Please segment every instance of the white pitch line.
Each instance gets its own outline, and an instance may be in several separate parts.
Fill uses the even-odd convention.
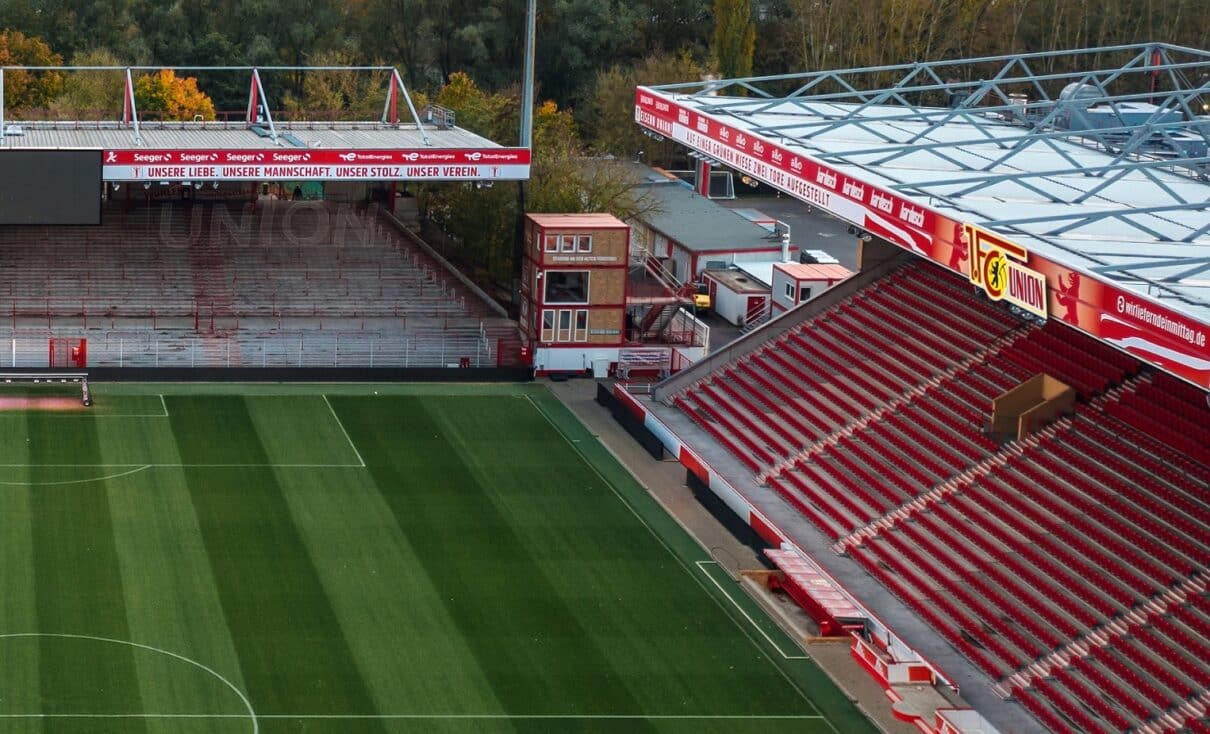
[[[164,655],[197,668],[217,679],[236,695],[247,710],[247,714],[231,715],[224,715],[223,718],[231,718],[250,719],[253,726],[253,734],[259,734],[258,717],[251,703],[243,691],[215,670],[200,662],[171,651],[144,644],[126,640],[81,634],[32,632],[30,633],[14,633],[0,634],[0,639],[39,638],[48,638],[92,641],[130,647]],[[73,715],[52,715],[40,714],[32,718],[68,717]],[[31,718],[27,715],[4,715],[5,719],[18,717]],[[99,715],[107,719],[113,715]]]
[[[416,714],[255,714],[255,721],[270,720],[640,720],[816,720],[825,718],[821,715],[795,714],[780,715],[776,714],[653,714],[649,715],[637,714]],[[139,713],[0,713],[0,719],[248,719],[250,714],[162,713]]]
[[[756,650],[764,656],[787,683],[805,701],[818,711],[818,705],[805,692],[756,640],[726,610],[721,601],[708,591],[707,587],[673,549],[668,543],[625,498],[601,472],[596,466],[528,393],[524,397],[531,405],[561,437],[614,495],[648,531],[665,550],[706,593],[707,597],[713,601],[735,625]],[[835,726],[830,720],[820,716],[833,731],[837,731]],[[635,478],[636,483],[642,486],[642,482]],[[611,453],[621,466],[621,461]],[[608,446],[602,444],[608,452]]]
[[[718,565],[716,561],[699,561],[694,563],[712,583],[731,603],[735,608],[764,638],[785,660],[806,660],[811,658],[806,655],[789,655],[783,651],[779,644],[773,639],[766,632],[730,594],[704,566],[709,565]]]
[[[155,468],[305,468],[309,469],[322,468],[364,468],[364,464],[340,464],[262,463],[237,464],[221,463],[148,463],[144,464],[132,463],[102,464],[39,464],[0,464],[0,468],[99,468],[103,469],[136,467]]]
[[[335,411],[326,394],[322,395],[324,401],[348,443],[354,452],[362,468],[366,467],[364,460]]]
[[[151,465],[143,465],[134,469],[124,472],[103,476],[72,480],[37,482],[20,482],[0,481],[0,485],[11,486],[53,486],[79,484],[103,481],[131,475],[145,470],[151,468]]]

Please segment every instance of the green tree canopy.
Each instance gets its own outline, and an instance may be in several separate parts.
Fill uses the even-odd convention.
[[[714,16],[715,22],[711,49],[717,66],[718,73],[724,78],[733,78],[750,76],[752,72],[755,44],[755,25],[752,20],[752,0],[714,0]]]

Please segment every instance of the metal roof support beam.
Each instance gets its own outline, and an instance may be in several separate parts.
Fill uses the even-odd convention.
[[[394,67],[390,67],[390,72],[393,82],[396,86],[396,94],[400,94],[405,101],[425,145],[431,147],[431,141],[420,119],[417,111],[398,70]]]
[[[1191,243],[1204,236],[1210,233],[1210,220],[1207,224],[1192,232],[1181,240],[1183,242],[1187,242]]]
[[[125,72],[124,106],[128,114],[129,121],[133,127],[135,144],[141,146],[143,143],[141,135],[138,112],[137,110],[135,90],[131,71],[131,67],[126,67]]]
[[[1078,139],[1088,138],[1090,133],[1104,134],[1109,133],[1128,133],[1136,129],[1132,127],[1116,127],[1091,130],[1069,130],[1063,129],[1037,133],[1025,133],[988,139],[982,137],[957,140],[935,141],[914,144],[910,147],[916,151],[931,151],[938,148],[946,148],[991,143],[1000,148],[1009,148],[1013,151],[1023,150],[1031,145],[1051,140]],[[847,158],[853,156],[874,155],[888,153],[897,153],[905,147],[907,143],[898,143],[891,145],[870,148],[866,146],[838,151],[822,151],[815,155],[823,160]],[[1176,131],[1192,130],[1207,123],[1200,120],[1192,120],[1173,124],[1168,127]],[[969,169],[982,171],[1008,160],[1012,156],[1005,156],[980,169]],[[764,132],[764,128],[756,128],[756,132]],[[876,160],[871,162],[875,164],[882,161]]]
[[[1129,263],[1117,263],[1109,265],[1101,265],[1090,268],[1092,272],[1102,274],[1123,273],[1136,270],[1144,270],[1162,267],[1179,267],[1189,265],[1196,266],[1178,274],[1162,279],[1169,282],[1174,282],[1200,273],[1210,269],[1210,257],[1176,258],[1168,258],[1163,256],[1141,261],[1137,261]]]
[[[902,184],[892,187],[899,190],[919,190],[927,193],[927,189],[944,186],[957,186],[974,182],[981,182],[970,190],[976,190],[984,186],[1008,180],[1018,180],[1026,178],[1041,178],[1054,176],[1078,174],[1089,175],[1105,171],[1132,170],[1150,168],[1173,167],[1194,167],[1199,164],[1210,163],[1210,156],[1195,157],[1169,160],[1165,159],[1146,160],[1133,163],[1104,166],[1061,168],[1042,171],[1020,171],[970,176],[922,183]],[[952,192],[950,196],[957,196],[971,192],[965,189],[960,192]]]
[[[1188,278],[1191,278],[1210,270],[1210,258],[1203,258],[1202,263],[1194,267],[1163,279],[1165,281],[1178,283]]]
[[[925,62],[931,68],[938,69],[967,66],[992,62],[1056,58],[1106,54],[1122,51],[1135,51],[1157,47],[1188,54],[1210,61],[1210,53],[1200,49],[1182,47],[1171,44],[1134,44],[1053,51],[1047,51]],[[798,79],[811,80],[826,76],[835,76],[836,70],[822,70],[811,72],[801,72],[745,78],[730,81],[754,83],[789,81]],[[885,65],[844,70],[845,73],[874,75],[900,71],[906,72],[916,67],[917,63]],[[699,81],[660,85],[659,90],[686,90],[702,87],[704,83]],[[786,96],[798,96],[797,92]],[[683,92],[690,95],[694,92]]]
[[[934,125],[951,114],[952,110],[939,108],[926,108],[920,110],[892,115],[878,116],[876,122],[918,121]],[[992,113],[1012,111],[1019,109],[1018,105],[1010,104],[982,106],[963,111],[959,116],[979,125],[986,125]],[[1148,92],[1089,97],[1081,99],[1080,104],[1089,106],[1101,103],[1145,100],[1153,96]],[[788,130],[817,127],[838,127],[835,123],[838,118],[830,117],[824,120],[800,122],[782,125],[768,126],[761,129],[781,133]],[[1033,126],[1040,129],[1049,125],[1066,106],[1054,101],[1045,105],[1049,110],[1046,116]],[[1203,93],[1210,94],[1210,85],[1187,92],[1188,96],[1195,97]],[[819,111],[804,107],[803,109],[817,115]],[[1044,108],[1043,104],[1035,103],[1031,107]],[[725,110],[734,114],[732,110]]]
[[[1108,218],[1119,218],[1125,215],[1152,214],[1175,211],[1195,211],[1203,209],[1210,209],[1210,200],[1209,201],[1141,207],[1133,207],[1125,211],[1119,210],[1054,214],[1034,217],[1024,217],[994,220],[985,222],[983,226],[994,228],[1016,227],[1028,224],[1040,224],[1076,220],[1081,222],[1078,226]],[[1157,239],[1168,241],[1163,236]]]
[[[270,106],[267,96],[264,91],[258,68],[253,68],[252,73],[253,80],[259,99],[262,103],[266,121],[268,125],[271,138],[274,144],[280,144],[277,131],[271,113]]]
[[[1109,75],[1114,80],[1130,71],[1140,74],[1151,70],[1134,67],[1128,69],[1117,68],[1093,71],[1065,72],[1004,78],[1000,80],[1000,84],[1035,84],[1047,81],[1059,81],[1084,78],[1099,79],[1098,75]],[[894,87],[869,90],[860,92],[837,76],[836,81],[849,91],[815,95],[801,101],[808,102],[852,102],[854,98],[864,101],[879,93],[894,90]],[[712,97],[714,109],[731,111],[737,115],[747,107],[754,107],[756,100],[744,98],[722,98]],[[1160,68],[1169,72],[1206,70],[1210,65],[1210,60],[1194,62],[1180,62],[1164,65]],[[912,92],[946,91],[957,88],[970,86],[968,82],[924,85],[912,88]],[[657,85],[649,87],[655,91],[674,92],[680,85]],[[795,103],[801,100],[791,98],[781,98],[775,103]],[[771,105],[760,99],[760,108],[749,112],[767,110]],[[1122,95],[1106,95],[1105,100],[1120,99]],[[1154,95],[1148,92],[1136,96],[1146,99]],[[937,109],[938,114],[947,113],[947,109]],[[684,96],[695,97],[703,95],[691,93]]]

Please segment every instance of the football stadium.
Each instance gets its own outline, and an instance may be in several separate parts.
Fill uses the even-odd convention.
[[[603,212],[527,213],[514,303],[504,305],[433,247],[416,226],[409,185],[452,182],[470,193],[530,178],[530,142],[510,148],[460,126],[454,110],[415,104],[398,70],[372,67],[386,82],[381,117],[360,122],[283,119],[261,78],[282,68],[194,69],[241,75],[249,89],[246,112],[220,121],[144,119],[135,103],[134,68],[76,69],[124,78],[118,120],[7,119],[0,107],[0,545],[0,732],[938,732],[1207,732],[1210,717],[1210,52],[1148,44],[637,87],[633,119],[653,140],[681,145],[697,166],[687,183],[659,170],[644,185],[694,189],[707,200],[716,171],[730,171],[846,228],[853,276],[813,287],[819,263],[791,262],[790,231],[780,222],[746,254],[699,247],[682,263],[667,231],[638,245],[638,225]],[[711,342],[693,307],[703,277],[718,311],[722,286],[753,274],[756,251],[769,250],[772,291],[744,296],[749,318],[734,340]],[[671,467],[680,503],[646,480]],[[1057,56],[1081,61],[1080,73],[1050,72]],[[0,67],[3,79],[46,69]]]

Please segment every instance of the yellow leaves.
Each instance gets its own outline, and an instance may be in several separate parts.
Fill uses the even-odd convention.
[[[56,72],[32,72],[14,69],[5,72],[4,101],[7,109],[35,108],[44,107],[62,90],[63,76]],[[49,45],[40,38],[12,30],[0,31],[0,66],[54,66],[63,64],[63,58],[52,51]]]
[[[199,116],[205,120],[212,120],[216,117],[212,100],[198,88],[196,77],[178,77],[173,70],[167,69],[140,77],[135,82],[135,97],[140,113],[151,111],[162,112],[167,119],[182,120],[192,120]]]

